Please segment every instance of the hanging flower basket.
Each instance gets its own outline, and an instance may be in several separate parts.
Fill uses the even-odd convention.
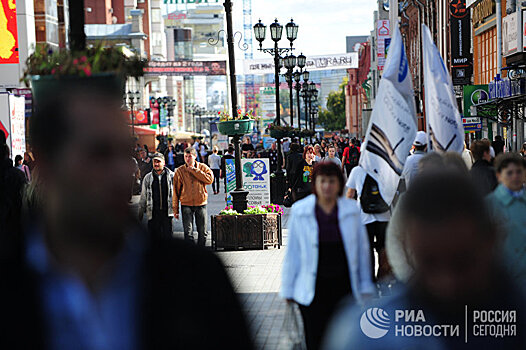
[[[270,136],[275,139],[280,139],[284,138],[288,136],[288,132],[283,130],[271,129],[270,130]]]
[[[98,91],[105,94],[109,93],[122,98],[126,77],[131,76],[137,78],[143,75],[147,61],[138,56],[127,57],[123,52],[121,47],[104,47],[99,44],[83,51],[73,52],[67,49],[53,50],[48,45],[37,45],[35,51],[27,60],[23,79],[28,87],[30,81],[33,92],[33,96],[36,106],[50,98],[79,87]]]
[[[251,132],[253,128],[254,120],[250,119],[244,120],[234,120],[221,122],[217,123],[218,131],[223,135],[234,136],[239,135],[243,135],[247,134]]]

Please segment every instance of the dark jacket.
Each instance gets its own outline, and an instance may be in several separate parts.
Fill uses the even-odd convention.
[[[296,174],[297,170],[303,162],[304,161],[303,157],[301,153],[296,153],[290,152],[287,158],[287,167],[286,165],[287,179],[289,184],[289,188],[293,186],[297,177]]]
[[[485,196],[493,191],[497,187],[498,183],[494,169],[488,161],[482,159],[476,161],[473,165],[470,171],[473,183],[483,196]]]
[[[16,234],[20,230],[21,224],[21,218],[22,198],[24,186],[26,185],[26,180],[23,172],[13,167],[13,162],[9,159],[0,160],[0,233]],[[0,234],[0,250],[3,248],[1,243],[4,237]]]
[[[151,158],[146,158],[149,159],[149,162],[146,162],[141,159],[138,160],[138,164],[140,171],[141,175],[141,180],[143,180],[145,176],[153,170],[153,162]]]
[[[145,250],[143,261],[142,303],[141,307],[142,313],[137,321],[140,322],[141,338],[139,349],[253,349],[240,306],[220,261],[216,256],[194,245],[178,240],[151,242]],[[10,260],[0,260],[0,307],[3,316],[0,322],[2,333],[0,340],[0,349],[45,349],[49,344],[41,305],[38,298],[39,282],[36,275],[19,258]]]

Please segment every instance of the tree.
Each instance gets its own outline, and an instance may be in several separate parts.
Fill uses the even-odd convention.
[[[330,92],[327,101],[327,109],[320,110],[318,121],[327,131],[336,131],[344,129],[346,124],[345,101],[345,87],[347,84],[347,80],[348,79],[344,78],[339,90]]]

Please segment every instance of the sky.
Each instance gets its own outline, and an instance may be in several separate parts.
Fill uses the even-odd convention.
[[[306,55],[341,54],[346,52],[346,36],[353,35],[369,35],[374,26],[373,22],[374,12],[377,8],[377,0],[252,0],[252,20],[254,25],[260,18],[267,27],[267,39],[264,43],[267,47],[272,45],[268,27],[276,18],[284,27],[292,18],[299,26],[298,39],[294,42],[295,56],[302,52]],[[243,6],[243,0],[233,0],[233,20],[235,30],[241,30],[243,26],[242,10]],[[192,5],[166,5],[164,11],[173,11],[179,8],[183,10],[186,6],[191,9]],[[254,58],[261,58],[268,56],[257,51],[258,44],[254,37]],[[281,46],[288,47],[288,43],[284,30]],[[218,4],[222,4],[224,0],[218,0]],[[208,0],[210,4],[214,0]],[[175,0],[170,0],[175,4]]]
[[[374,12],[378,6],[376,0],[252,0],[252,19],[254,25],[261,18],[262,22],[267,25],[267,46],[272,44],[268,27],[276,17],[283,26],[293,18],[295,23],[299,25],[298,38],[294,44],[296,55],[302,52],[307,55],[346,53],[346,36],[355,35],[369,35],[373,27]],[[234,0],[234,7],[242,5],[242,0]],[[284,31],[282,42],[282,46],[288,43]],[[254,45],[258,43],[254,40]]]

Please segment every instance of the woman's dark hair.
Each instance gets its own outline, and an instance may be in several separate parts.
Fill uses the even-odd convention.
[[[23,158],[21,155],[16,155],[15,158],[15,166],[16,166],[20,165],[18,164],[22,162]]]
[[[314,154],[314,150],[313,146],[309,145],[305,147],[303,151],[303,159],[306,159],[306,156],[309,151],[312,151]]]
[[[312,185],[312,191],[317,196],[315,183],[318,176],[327,176],[329,177],[334,176],[338,178],[339,184],[339,189],[338,196],[342,197],[345,183],[342,170],[339,166],[332,162],[320,162],[314,166],[313,171],[311,175],[313,187]]]
[[[496,157],[495,162],[495,170],[499,173],[506,168],[511,164],[513,164],[519,167],[524,167],[524,160],[519,154],[513,153],[501,153]]]

